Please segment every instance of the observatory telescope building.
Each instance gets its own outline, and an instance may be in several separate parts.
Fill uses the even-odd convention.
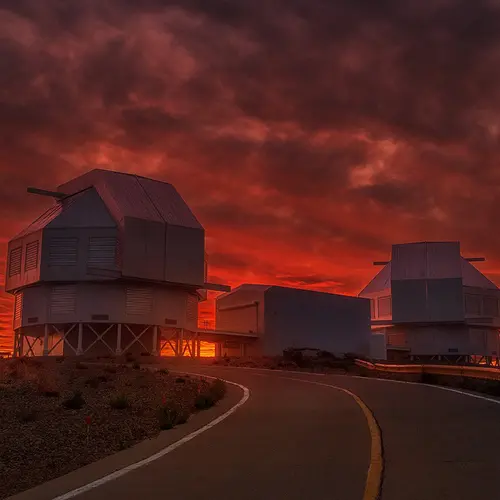
[[[198,302],[206,298],[206,289],[222,289],[206,283],[205,235],[204,229],[172,185],[135,175],[96,169],[58,187],[56,192],[38,192],[55,198],[55,204],[28,227],[9,242],[6,276],[6,291],[15,296],[14,319],[15,344],[14,355],[33,354],[95,355],[120,354],[125,352],[159,354],[163,339],[179,341],[175,334],[194,339],[198,318]]]
[[[386,345],[388,357],[409,357],[423,360],[436,358],[465,359],[472,357],[497,357],[500,353],[499,337],[500,321],[500,289],[471,264],[484,258],[462,258],[459,242],[423,242],[393,245],[391,261],[375,263],[384,267],[359,295],[371,300],[372,340]]]

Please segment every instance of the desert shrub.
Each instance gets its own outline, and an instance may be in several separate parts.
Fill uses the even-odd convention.
[[[85,381],[85,385],[94,389],[96,389],[99,387],[100,381],[97,377],[90,377]]]
[[[187,421],[188,415],[185,414],[178,405],[173,402],[168,401],[163,404],[160,408],[158,414],[159,424],[160,430],[165,430],[172,429],[176,425],[180,423],[184,423]]]
[[[141,367],[139,362],[135,361],[132,366],[134,368],[132,369],[139,370],[140,370]]]
[[[225,395],[227,391],[227,387],[225,382],[219,379],[215,379],[211,384],[209,388],[209,392],[212,397],[215,403],[216,402],[224,398]]]
[[[48,371],[40,370],[38,374],[38,378],[37,383],[38,391],[48,397],[58,397],[60,394],[60,387],[61,383],[57,376],[52,372]]]
[[[182,377],[179,377],[175,379],[175,382],[178,383],[182,383],[182,384],[186,382],[186,379]]]
[[[56,362],[59,363],[61,363],[65,361],[65,360],[64,356],[57,356],[56,358]]]
[[[199,394],[198,394],[195,399],[194,406],[196,410],[202,410],[210,408],[214,406],[215,402],[212,395],[208,392],[204,392]]]
[[[82,370],[87,369],[88,369],[88,366],[83,363],[79,361],[75,364],[75,368],[78,369]]]
[[[110,400],[110,406],[114,409],[118,409],[120,410],[125,409],[130,407],[130,403],[128,399],[125,395],[120,395],[116,396]]]
[[[81,409],[86,403],[80,391],[75,391],[71,396],[63,401],[63,406],[67,409]]]
[[[158,370],[159,373],[167,375],[170,373],[168,369],[167,368],[163,368],[163,369]]]
[[[32,409],[24,409],[19,412],[18,417],[21,422],[26,423],[32,422],[36,420],[37,418],[37,414],[36,410]]]

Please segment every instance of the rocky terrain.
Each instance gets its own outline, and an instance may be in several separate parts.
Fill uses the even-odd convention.
[[[26,358],[0,361],[0,499],[64,474],[105,456],[131,446],[141,440],[154,437],[163,429],[168,429],[185,422],[193,412],[210,407],[225,395],[225,384],[220,381],[214,382],[169,374],[167,370],[154,371],[142,369],[136,364],[132,367],[122,364],[104,366],[67,359],[54,359],[43,361]]]

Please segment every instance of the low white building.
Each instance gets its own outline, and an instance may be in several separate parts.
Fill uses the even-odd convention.
[[[289,348],[308,349],[318,349],[339,355],[350,353],[365,355],[369,354],[370,332],[370,318],[369,301],[361,298],[269,285],[243,284],[230,292],[219,296],[216,302],[216,330],[238,332],[255,336],[257,338],[249,338],[223,345],[221,354],[255,356],[270,355],[282,355],[284,350]]]

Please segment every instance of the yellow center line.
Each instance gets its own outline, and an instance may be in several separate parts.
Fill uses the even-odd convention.
[[[371,445],[370,464],[368,469],[364,493],[363,500],[378,500],[381,492],[383,469],[384,465],[383,461],[381,432],[373,414],[366,404],[355,394],[348,390],[335,385],[312,381],[291,377],[286,377],[278,376],[277,378],[292,380],[305,383],[332,388],[336,389],[349,395],[354,399],[363,412],[368,424],[371,438]]]

